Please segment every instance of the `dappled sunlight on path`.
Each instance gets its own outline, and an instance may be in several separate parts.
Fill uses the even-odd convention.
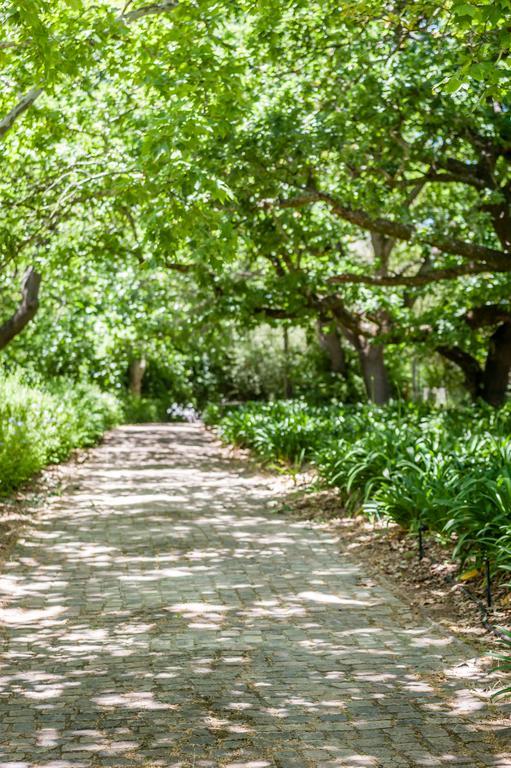
[[[269,479],[226,457],[199,425],[131,426],[114,431],[85,464],[72,468],[64,495],[54,501],[16,547],[0,578],[0,768],[173,767],[223,766],[246,768],[325,766],[511,766],[506,742],[492,719],[502,714],[477,694],[476,668],[469,661],[475,652],[429,624],[418,625],[400,598],[366,578],[360,567],[339,554],[334,534],[305,523],[289,522],[272,512],[269,503],[279,491]]]

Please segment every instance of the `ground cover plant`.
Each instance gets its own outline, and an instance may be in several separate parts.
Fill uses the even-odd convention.
[[[345,405],[309,406],[304,400],[266,404],[250,403],[235,408],[211,409],[205,414],[207,422],[215,424],[223,439],[254,450],[265,461],[312,462],[325,483],[338,489],[344,503],[350,510],[363,510],[369,517],[390,520],[417,535],[420,557],[426,535],[433,535],[449,546],[462,574],[484,575],[487,601],[491,604],[491,584],[494,577],[505,581],[511,572],[511,486],[510,463],[511,440],[509,436],[511,413],[508,407],[496,412],[490,409],[473,407],[440,409],[400,402],[382,409],[369,405]]]

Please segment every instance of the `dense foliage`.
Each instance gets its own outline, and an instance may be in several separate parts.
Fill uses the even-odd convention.
[[[337,333],[346,364],[338,366],[340,396],[352,396],[364,384],[367,398],[379,403],[411,389],[416,375],[393,362],[409,349],[423,378],[432,372],[455,392],[499,406],[504,403],[511,364],[511,308],[509,301],[511,214],[508,2],[397,3],[366,0],[341,7],[335,2],[218,2],[211,0],[149,3],[77,0],[26,0],[0,10],[3,34],[0,57],[4,86],[0,100],[1,181],[0,254],[4,325],[0,324],[0,348],[13,346],[16,360],[46,375],[88,376],[106,388],[127,386],[128,371],[144,359],[146,395],[170,387],[182,401],[230,392],[228,367],[240,357],[233,344],[263,321],[309,331],[319,326]],[[35,274],[23,280],[22,303],[17,296],[26,267]]]
[[[4,494],[18,486],[48,464],[58,462],[68,457],[72,449],[93,445],[107,429],[121,421],[123,417],[122,405],[114,396],[103,393],[93,385],[73,384],[65,380],[56,380],[50,385],[32,385],[25,383],[16,376],[7,376],[0,383],[0,494]]]

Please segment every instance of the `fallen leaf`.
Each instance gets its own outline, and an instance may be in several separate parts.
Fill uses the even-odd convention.
[[[460,581],[468,581],[473,579],[479,576],[480,574],[480,570],[476,568],[474,568],[464,572],[459,578]]]

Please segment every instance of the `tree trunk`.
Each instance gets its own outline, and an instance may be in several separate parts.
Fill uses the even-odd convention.
[[[473,400],[477,400],[482,394],[483,378],[483,372],[477,359],[457,346],[450,346],[443,345],[437,347],[437,352],[460,368],[464,375],[464,385]]]
[[[490,404],[496,407],[502,406],[506,400],[511,364],[511,322],[505,322],[498,327],[491,337],[483,375],[482,398]]]
[[[136,397],[141,397],[142,393],[142,383],[146,367],[146,360],[143,358],[138,358],[131,361],[129,368],[129,387],[130,393]]]
[[[3,349],[14,338],[20,333],[35,315],[39,306],[39,292],[41,280],[41,275],[30,266],[25,272],[22,281],[22,296],[20,304],[14,313],[4,324],[0,326],[0,349]]]
[[[347,370],[345,356],[341,341],[339,334],[335,328],[330,328],[318,320],[317,327],[318,338],[320,345],[327,355],[330,361],[330,368],[332,372],[340,375],[346,378]]]
[[[283,348],[284,358],[283,381],[283,390],[284,398],[289,399],[292,397],[292,387],[289,374],[290,366],[289,332],[287,326],[283,326]]]
[[[391,394],[391,384],[385,364],[383,347],[366,342],[359,349],[359,357],[360,361],[367,393],[370,401],[378,405],[384,405],[390,400]]]
[[[506,400],[511,368],[511,321],[507,321],[500,324],[490,338],[484,369],[482,369],[478,361],[471,355],[458,347],[437,347],[438,352],[462,369],[465,378],[464,385],[474,400],[481,398],[494,407],[501,407]]]

